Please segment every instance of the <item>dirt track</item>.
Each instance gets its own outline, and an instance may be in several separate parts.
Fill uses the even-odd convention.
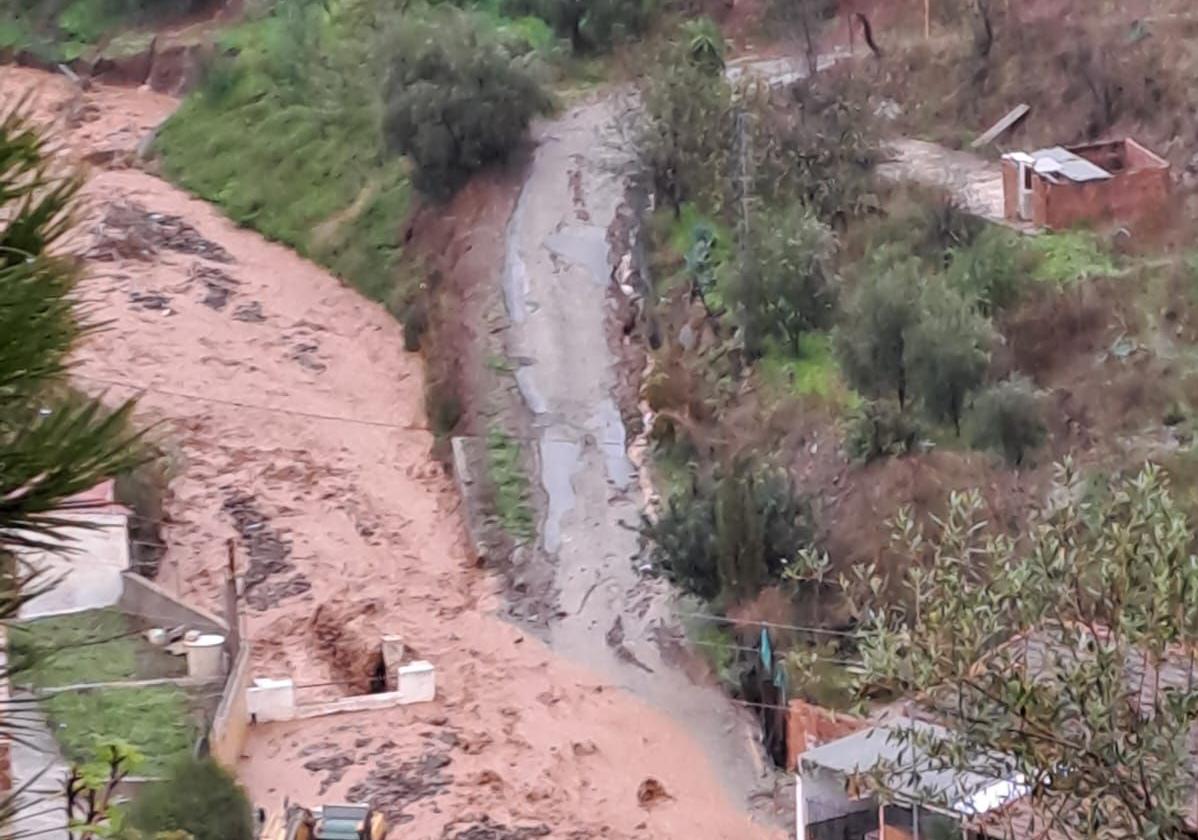
[[[695,683],[686,664],[684,635],[676,621],[670,588],[637,572],[642,496],[628,452],[628,438],[619,403],[618,328],[612,328],[611,312],[621,291],[612,274],[621,255],[612,246],[615,229],[628,224],[625,196],[633,163],[629,142],[632,101],[608,92],[536,127],[537,149],[509,227],[504,284],[511,324],[508,355],[522,364],[516,374],[537,434],[540,478],[547,499],[540,539],[553,571],[557,619],[548,627],[551,648],[662,708],[700,743],[727,788],[747,809],[756,802],[771,819],[772,778],[756,745],[761,730],[750,713],[733,705],[716,686]]]
[[[427,706],[254,729],[240,773],[257,802],[273,809],[288,795],[294,802],[370,797],[399,817],[405,838],[453,837],[475,825],[525,826],[531,830],[486,836],[743,838],[767,835],[726,798],[701,749],[665,716],[596,677],[555,657],[536,640],[495,617],[496,584],[467,565],[454,493],[429,456],[431,437],[423,429],[420,360],[403,352],[401,329],[386,313],[292,253],[228,222],[211,207],[136,169],[114,168],[175,105],[169,98],[126,90],[100,89],[80,97],[62,78],[0,67],[0,91],[6,101],[36,85],[38,116],[50,122],[75,117],[65,137],[75,154],[105,163],[91,172],[86,194],[94,209],[87,227],[107,219],[98,236],[88,233],[93,279],[84,292],[98,317],[113,323],[79,354],[79,385],[120,399],[145,386],[140,410],[172,457],[174,475],[165,534],[169,547],[160,581],[193,599],[214,601],[227,537],[240,535],[240,561],[260,596],[249,621],[259,675],[293,674],[300,683],[326,682],[335,674],[315,630],[344,626],[363,639],[394,631],[438,667],[439,700]],[[637,787],[649,776],[661,781],[669,797],[647,808],[637,805]],[[317,605],[323,609],[319,629],[311,621]]]

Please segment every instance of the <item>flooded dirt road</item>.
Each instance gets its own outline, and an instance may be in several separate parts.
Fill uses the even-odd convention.
[[[626,194],[632,163],[628,132],[629,102],[615,94],[580,105],[534,130],[538,145],[523,192],[510,223],[504,286],[511,322],[509,355],[521,365],[516,376],[534,420],[541,483],[547,500],[542,521],[542,547],[552,564],[558,616],[548,630],[551,649],[596,671],[667,713],[703,748],[708,763],[736,801],[767,819],[775,817],[770,799],[773,777],[758,749],[759,728],[746,710],[731,703],[718,687],[694,682],[680,655],[684,642],[674,614],[671,591],[662,582],[644,577],[637,567],[640,554],[639,526],[643,501],[628,451],[629,442],[615,397],[618,376],[616,355],[610,345],[614,263],[609,235]]]
[[[271,810],[282,803],[369,799],[390,814],[404,837],[747,838],[774,835],[751,822],[720,783],[709,752],[668,714],[611,685],[619,673],[559,654],[495,615],[499,585],[467,560],[455,492],[430,453],[432,438],[423,426],[421,360],[403,352],[402,328],[384,311],[287,249],[233,225],[212,207],[127,164],[143,137],[176,106],[168,97],[101,87],[83,94],[60,77],[0,67],[0,102],[37,88],[36,117],[54,128],[76,158],[94,161],[85,192],[90,207],[80,235],[91,278],[82,292],[97,318],[111,323],[78,353],[77,384],[113,400],[140,394],[140,413],[169,457],[172,477],[165,518],[162,584],[204,604],[216,601],[228,537],[237,538],[240,568],[251,585],[249,611],[256,675],[292,675],[302,684],[337,682],[337,658],[354,655],[384,632],[400,634],[414,654],[436,664],[439,696],[432,704],[253,728],[239,772],[255,801]],[[576,513],[562,513],[562,545],[580,547],[580,522],[608,492],[603,467],[580,442],[579,476],[599,469],[603,484],[579,483]],[[667,796],[640,803],[637,791],[649,777],[660,782]],[[593,544],[617,534],[615,522],[604,514]],[[583,643],[583,612],[562,633]],[[530,261],[536,294],[543,268],[539,254]],[[532,234],[543,228],[538,216],[528,222]]]

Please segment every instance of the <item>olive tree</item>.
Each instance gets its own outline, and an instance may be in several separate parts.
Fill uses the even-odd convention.
[[[908,333],[904,353],[912,389],[931,418],[942,421],[951,421],[959,436],[967,395],[982,383],[989,361],[988,349],[992,338],[992,330],[988,321],[980,316],[966,300],[942,283],[933,281],[926,285],[921,296],[919,317]]]
[[[548,97],[526,67],[509,56],[495,40],[483,34],[470,17],[455,9],[444,7],[418,20],[413,14],[404,18],[390,47],[392,59],[384,86],[384,139],[390,149],[408,155],[414,164],[413,181],[420,191],[442,198],[460,186],[470,174],[488,165],[505,160],[525,136],[533,115],[548,107]]]
[[[1060,465],[1050,502],[1028,521],[1018,539],[988,529],[984,503],[978,491],[950,495],[947,515],[927,531],[905,513],[896,522],[895,545],[910,558],[887,580],[878,566],[862,571],[861,689],[915,696],[944,727],[940,730],[894,729],[892,738],[919,748],[927,757],[926,772],[976,773],[986,778],[1020,779],[1043,828],[1063,838],[1127,837],[1172,839],[1197,836],[1187,822],[1198,782],[1190,750],[1192,728],[1198,716],[1198,683],[1194,669],[1198,638],[1198,557],[1192,553],[1192,527],[1171,493],[1167,477],[1155,466],[1116,480],[1098,501],[1086,494],[1072,465]],[[910,780],[898,766],[878,766],[868,781],[885,792]],[[882,590],[900,593],[883,602]]]
[[[709,206],[718,206],[722,200],[726,180],[733,119],[730,88],[720,72],[714,71],[702,52],[694,60],[672,53],[676,60],[665,60],[658,64],[646,79],[642,89],[644,106],[637,142],[644,168],[651,176],[656,194],[678,213],[683,202],[692,201]]]
[[[1031,382],[1024,377],[1017,376],[1005,381],[995,384],[978,395],[970,412],[968,422],[970,442],[974,447],[996,450],[1013,466],[1021,466],[1029,452],[1040,446],[1047,437],[1040,397]]]
[[[767,339],[776,339],[795,355],[799,354],[801,337],[806,331],[828,327],[832,319],[836,288],[834,261],[837,250],[837,240],[832,230],[804,206],[796,204],[781,211],[765,214],[751,221],[741,271],[731,290],[731,300],[743,330],[745,346],[751,356],[762,354]]]
[[[918,261],[909,259],[897,260],[887,266],[878,258],[848,297],[834,336],[835,349],[843,371],[850,385],[871,398],[895,396],[901,409],[906,407],[910,389],[907,346],[912,328],[918,323],[921,314],[919,292],[922,271]]]

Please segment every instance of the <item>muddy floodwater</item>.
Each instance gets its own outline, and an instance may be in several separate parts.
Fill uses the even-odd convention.
[[[501,584],[474,566],[465,547],[458,498],[432,450],[424,416],[422,359],[403,350],[402,328],[387,312],[293,252],[229,221],[219,211],[141,168],[134,151],[178,103],[155,93],[98,86],[82,92],[62,77],[26,69],[0,68],[0,101],[13,102],[32,88],[34,114],[78,161],[91,160],[78,239],[90,277],[81,292],[94,318],[110,325],[78,350],[76,385],[113,402],[133,396],[171,468],[161,536],[168,547],[158,583],[199,605],[216,606],[230,537],[253,597],[247,605],[255,676],[293,676],[306,693],[348,692],[342,672],[389,633],[400,635],[412,653],[437,668],[437,701],[388,710],[253,727],[237,772],[257,805],[277,810],[285,798],[306,804],[367,798],[388,814],[403,837],[740,838],[777,836],[746,817],[740,796],[729,794],[717,747],[735,759],[717,694],[685,686],[637,637],[647,625],[628,619],[627,648],[653,672],[587,655],[607,631],[612,605],[634,583],[626,559],[635,539],[618,521],[636,522],[637,503],[619,498],[611,411],[604,406],[601,318],[603,291],[583,265],[555,301],[549,291],[556,257],[540,245],[564,216],[555,192],[602,110],[563,124],[565,143],[544,143],[523,207],[528,300],[563,317],[554,325],[534,311],[527,319],[536,387],[545,398],[546,440],[573,442],[546,460],[573,494],[557,491],[564,599],[573,611],[548,645],[497,616]],[[600,186],[591,201],[596,219],[608,219],[619,190]],[[711,733],[663,709],[674,691]],[[667,795],[642,805],[636,793],[646,779],[658,780]],[[546,356],[545,330],[557,330],[562,352]],[[574,350],[595,354],[595,366],[580,366]],[[577,610],[594,580],[608,581]],[[606,459],[596,441],[613,442]]]

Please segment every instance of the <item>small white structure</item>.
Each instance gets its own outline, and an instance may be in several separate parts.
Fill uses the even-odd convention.
[[[296,704],[294,680],[288,679],[256,678],[247,692],[247,710],[252,721],[261,723],[294,719],[296,715]]]
[[[223,668],[225,636],[218,634],[196,634],[194,638],[185,639],[184,644],[189,676],[198,679],[219,678],[223,673]]]
[[[18,615],[22,620],[109,607],[117,604],[123,591],[123,573],[130,567],[130,550],[127,530],[129,511],[115,502],[113,481],[109,480],[70,500],[56,516],[81,523],[79,527],[69,527],[62,532],[62,548],[49,551],[19,551],[20,559],[44,573],[43,583],[58,582],[53,588],[23,604]]]
[[[398,687],[399,703],[404,704],[433,701],[436,693],[435,672],[434,666],[429,662],[421,660],[398,668]]]
[[[341,713],[358,712],[433,701],[436,695],[435,667],[429,662],[421,660],[397,667],[395,674],[396,690],[380,693],[356,695],[318,703],[296,703],[296,687],[292,679],[256,678],[246,692],[246,710],[251,722],[264,723],[318,717]],[[388,639],[394,644],[396,637],[385,637],[384,650]],[[391,652],[394,656],[397,652],[393,647]]]

